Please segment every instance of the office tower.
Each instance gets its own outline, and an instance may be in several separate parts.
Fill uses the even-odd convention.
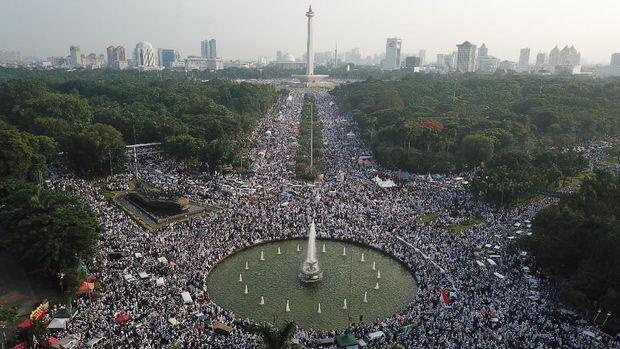
[[[517,64],[518,63],[505,60],[499,63],[499,69],[506,71],[516,71],[517,69]]]
[[[216,41],[215,39],[211,39],[210,41],[209,39],[209,52],[210,54],[208,58],[213,59],[217,58],[218,57],[217,54]]]
[[[560,51],[559,58],[559,65],[572,66],[576,66],[580,64],[580,60],[581,56],[579,52],[578,52],[573,45],[569,48],[570,47],[566,46]]]
[[[80,67],[83,65],[82,62],[82,57],[81,53],[80,48],[79,46],[70,46],[70,58],[72,67]]]
[[[545,53],[538,53],[536,59],[536,66],[539,67],[544,66],[546,63],[547,65],[547,54]]]
[[[420,50],[419,51],[419,56],[418,54],[419,60],[419,66],[425,65],[426,63],[426,50],[422,49]]]
[[[549,65],[554,66],[559,65],[560,63],[560,51],[556,45],[550,52],[549,55]]]
[[[488,55],[488,49],[485,43],[483,43],[481,47],[478,50],[478,57],[487,57]]]
[[[445,55],[443,54],[437,54],[436,57],[436,65],[439,67],[444,67],[445,65]]]
[[[418,57],[414,56],[410,56],[405,58],[405,68],[410,69],[415,67],[419,67],[421,64],[421,59]]]
[[[386,54],[383,67],[386,70],[393,70],[400,69],[401,65],[401,52],[402,40],[399,38],[388,38],[386,42]]]
[[[524,48],[520,50],[519,62],[519,66],[524,67],[525,67],[529,66],[530,54],[530,48]]]
[[[283,56],[282,51],[278,50],[276,53],[276,60],[277,62],[281,62],[283,58]]]
[[[134,51],[134,55],[135,65],[139,68],[148,69],[157,67],[156,56],[152,45],[148,42],[142,41],[137,44]]]
[[[620,53],[613,53],[611,57],[611,61],[610,63],[611,67],[616,68],[620,68]]]
[[[118,58],[116,52],[116,48],[113,46],[108,46],[106,50],[107,52],[108,61],[108,65],[109,67],[113,67],[116,61],[118,61]]]
[[[487,56],[483,56],[476,58],[478,59],[476,69],[477,72],[483,73],[490,74],[494,73],[497,69],[499,64],[499,59],[495,58],[496,57],[485,55]]]
[[[470,72],[475,72],[476,54],[477,47],[469,42],[466,41],[456,47],[458,48],[457,59],[456,70],[463,73]]]
[[[210,56],[209,40],[204,40],[202,41],[201,42],[201,57],[204,58],[209,58]]]
[[[165,49],[159,48],[158,51],[159,64],[164,67],[169,69],[172,68],[172,64],[176,61],[177,55],[176,51],[172,49]]]

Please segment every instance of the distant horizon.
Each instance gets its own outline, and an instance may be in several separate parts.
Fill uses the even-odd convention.
[[[274,58],[278,50],[301,58],[305,50],[306,31],[304,14],[310,1],[269,0],[249,3],[239,0],[220,2],[185,0],[181,3],[159,0],[136,0],[128,3],[120,0],[109,0],[106,5],[92,8],[92,4],[73,0],[62,0],[62,6],[44,1],[5,0],[0,17],[0,51],[20,51],[23,57],[68,56],[70,45],[80,46],[82,53],[106,54],[107,46],[124,46],[129,58],[137,42],[148,41],[156,48],[176,49],[183,56],[200,56],[200,40],[215,38],[218,44],[218,55],[227,60],[255,61],[260,57]],[[404,0],[393,0],[388,4],[366,0],[329,2],[318,0],[311,3],[315,12],[315,52],[333,52],[337,44],[340,54],[359,46],[363,56],[385,53],[385,41],[389,36],[402,38],[402,53],[408,55],[426,49],[426,62],[434,62],[437,54],[455,52],[457,44],[467,40],[480,47],[485,42],[490,54],[502,60],[518,61],[520,48],[531,48],[530,64],[534,63],[538,52],[548,53],[554,47],[574,46],[582,54],[582,65],[609,64],[612,54],[620,51],[620,44],[615,37],[620,30],[615,17],[620,11],[620,1],[598,0],[596,16],[582,11],[581,2],[576,0],[540,2],[526,0],[508,6],[489,0],[481,0],[476,4],[467,4],[454,0],[446,0],[441,4],[429,2],[415,3]]]

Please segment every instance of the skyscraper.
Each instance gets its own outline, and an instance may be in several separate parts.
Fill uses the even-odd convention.
[[[204,58],[209,59],[213,59],[217,58],[217,50],[216,46],[217,46],[215,38],[210,40],[205,40],[201,41],[201,57]]]
[[[156,68],[157,64],[156,59],[157,61],[153,47],[150,43],[143,41],[137,44],[134,51],[134,57],[135,63],[138,68],[145,69],[149,69]]]
[[[483,43],[481,47],[478,50],[478,57],[487,57],[488,55],[488,48],[487,48],[485,43]]]
[[[401,52],[402,40],[399,38],[388,38],[386,42],[386,55],[383,67],[386,70],[393,70],[400,69],[401,65]]]
[[[543,65],[547,64],[547,55],[548,54],[540,52],[542,53],[538,53],[536,59],[536,66],[538,67],[545,66]]]
[[[530,48],[524,48],[520,50],[519,62],[519,66],[521,67],[525,67],[529,66],[530,54]]]
[[[440,67],[444,67],[445,65],[445,55],[443,54],[437,54],[436,57],[436,66]]]
[[[125,48],[122,46],[113,47],[112,45],[107,48],[108,63],[108,67],[112,69],[117,69],[122,70],[127,67],[127,62],[125,52]]]
[[[556,46],[550,51],[549,56],[549,65],[554,66],[560,64],[560,51],[558,47]]]
[[[177,55],[175,50],[171,49],[165,49],[159,48],[158,51],[159,64],[165,68],[171,68],[173,63],[176,61],[176,57]]]
[[[211,39],[210,41],[209,39],[209,48],[210,56],[207,58],[214,59],[218,57],[217,54],[216,41],[215,39]]]
[[[80,47],[78,46],[70,46],[70,59],[72,67],[81,67],[83,64]]]
[[[419,65],[421,66],[426,64],[426,50],[422,49],[420,50],[419,51],[419,56],[418,54],[419,60]]]
[[[209,58],[210,56],[209,40],[204,40],[202,41],[201,42],[201,57],[204,58]]]
[[[475,71],[476,57],[476,51],[477,47],[469,42],[466,41],[456,47],[458,48],[457,59],[456,70],[463,73]]]
[[[611,57],[611,61],[610,63],[611,67],[616,68],[620,68],[620,53],[613,53]]]

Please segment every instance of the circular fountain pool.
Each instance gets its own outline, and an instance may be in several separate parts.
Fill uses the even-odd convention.
[[[371,322],[377,319],[387,318],[403,309],[415,295],[417,285],[410,271],[394,258],[370,247],[333,240],[317,240],[316,251],[318,262],[323,274],[322,280],[314,284],[305,284],[297,277],[306,257],[307,240],[284,240],[256,245],[231,255],[223,260],[210,271],[207,287],[209,295],[216,304],[235,313],[238,317],[249,318],[256,322],[269,321],[293,321],[301,327],[322,330],[341,329],[347,327],[349,316],[353,322],[358,322],[361,315],[364,322]],[[288,299],[290,312],[285,310]],[[347,308],[342,309],[346,298]],[[261,306],[261,296],[265,302]],[[321,312],[317,312],[320,302]]]

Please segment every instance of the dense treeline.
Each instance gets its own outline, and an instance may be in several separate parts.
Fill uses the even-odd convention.
[[[26,182],[3,178],[0,184],[0,246],[12,254],[25,269],[37,271],[55,277],[62,271],[66,276],[65,282],[70,285],[76,280],[78,262],[90,259],[94,253],[100,228],[97,218],[81,199],[62,191],[50,190]]]
[[[490,159],[495,155],[513,151],[528,151],[535,148],[568,145],[594,137],[617,133],[620,129],[620,80],[582,80],[545,77],[509,76],[458,76],[420,75],[398,81],[380,81],[372,80],[340,86],[333,91],[344,111],[350,112],[360,127],[364,137],[374,151],[376,157],[388,167],[409,169],[415,172],[440,171],[452,171],[475,166]]]
[[[4,69],[0,74],[0,114],[11,124],[28,133],[47,136],[55,140],[61,150],[66,152],[78,173],[91,177],[121,170],[125,160],[124,143],[165,142],[173,150],[183,148],[172,153],[184,159],[191,155],[212,166],[232,162],[239,153],[238,140],[251,131],[262,113],[270,106],[277,94],[271,85],[259,85],[221,80],[204,82],[176,77],[165,79],[155,73],[123,72],[59,72],[17,71],[9,73]],[[187,152],[186,144],[197,145],[191,152]]]
[[[304,95],[304,103],[301,114],[301,118],[298,141],[299,145],[296,156],[296,174],[298,178],[308,180],[314,180],[318,174],[323,173],[323,165],[322,160],[323,156],[321,126],[316,110],[314,95],[308,94]],[[312,154],[311,155],[310,142],[312,138],[313,144]],[[312,167],[310,160],[312,157]]]
[[[568,302],[579,309],[586,311],[593,311],[601,308],[614,314],[620,313],[620,204],[620,177],[604,172],[597,172],[593,177],[584,180],[579,190],[568,197],[561,199],[559,203],[548,207],[538,213],[533,222],[534,234],[519,242],[534,254],[537,262],[541,267],[551,270],[565,280],[561,285],[561,296]]]

